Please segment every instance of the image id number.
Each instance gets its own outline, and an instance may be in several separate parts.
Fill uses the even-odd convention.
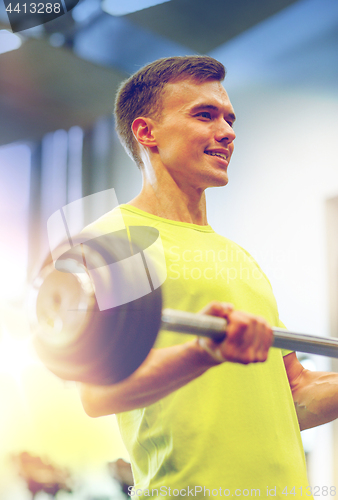
[[[23,4],[17,3],[12,10],[12,3],[8,3],[10,4],[5,8],[8,13],[13,13],[15,12],[19,14],[20,12],[24,13],[28,13],[35,14],[33,13],[42,14],[53,14],[51,13],[59,14],[61,11],[61,4],[59,3],[51,4],[53,3],[37,3],[39,4],[33,3],[28,3],[30,4],[25,3]]]
[[[305,488],[301,487],[297,488],[293,487],[288,490],[287,486],[283,489],[282,494],[286,496],[290,495],[294,495],[298,494],[306,496],[335,496],[336,494],[336,487],[334,486],[329,487],[327,486],[315,486],[313,487],[309,486]]]

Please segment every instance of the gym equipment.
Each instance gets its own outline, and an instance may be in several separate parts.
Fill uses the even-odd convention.
[[[34,344],[40,358],[51,371],[62,379],[105,385],[119,382],[133,373],[146,358],[154,344],[160,329],[209,337],[219,342],[226,336],[226,320],[218,317],[162,309],[162,299],[159,284],[164,281],[156,278],[158,270],[157,259],[162,267],[161,252],[153,252],[158,242],[158,231],[152,227],[134,226],[127,229],[100,236],[90,234],[72,239],[72,248],[67,241],[52,254],[59,256],[55,263],[46,261],[32,288],[30,308],[33,312],[32,325],[34,332]],[[338,358],[338,340],[297,333],[275,328],[273,346],[281,348]]]
[[[46,260],[30,292],[28,308],[31,314],[31,327],[34,333],[33,340],[37,353],[44,363],[51,371],[62,379],[104,384],[115,383],[129,376],[145,359],[153,345],[160,326],[162,302],[161,293],[150,258],[145,259],[146,249],[155,247],[159,232],[155,228],[141,226],[93,237],[92,233],[72,238],[71,249],[67,240],[52,252],[60,257],[53,263],[50,258]]]

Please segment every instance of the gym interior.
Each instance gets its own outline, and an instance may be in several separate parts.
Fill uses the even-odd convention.
[[[337,161],[338,109],[338,3],[334,0],[289,0],[267,1],[189,0],[81,0],[60,17],[40,25],[27,28],[24,23],[12,31],[4,2],[0,2],[0,267],[1,282],[0,293],[0,500],[49,499],[106,500],[126,498],[121,487],[129,482],[128,455],[122,443],[114,416],[91,419],[84,413],[75,383],[58,379],[45,368],[32,347],[28,300],[30,285],[49,250],[47,221],[57,210],[87,196],[86,209],[74,214],[74,233],[112,208],[111,189],[121,204],[135,197],[141,186],[141,173],[124,151],[117,138],[113,116],[114,96],[121,81],[145,64],[160,57],[206,53],[222,62],[228,70],[224,84],[237,115],[235,151],[229,169],[229,186],[207,191],[209,222],[217,232],[239,243],[253,255],[271,281],[282,320],[289,329],[316,335],[338,337],[338,165]],[[338,485],[338,421],[302,433],[311,485]],[[338,371],[337,361],[314,355],[299,355],[305,365],[313,369]],[[32,486],[25,475],[29,467],[43,470],[52,476],[54,487]],[[101,192],[100,199],[89,196]]]

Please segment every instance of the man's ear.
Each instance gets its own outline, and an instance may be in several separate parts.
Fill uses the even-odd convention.
[[[132,126],[132,130],[136,140],[145,147],[153,147],[158,146],[154,136],[153,131],[153,122],[151,118],[147,117],[138,117],[133,121]]]

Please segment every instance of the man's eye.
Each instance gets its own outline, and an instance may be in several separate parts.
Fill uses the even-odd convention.
[[[211,119],[209,118],[211,118],[211,114],[208,112],[201,112],[197,115],[203,118]]]

